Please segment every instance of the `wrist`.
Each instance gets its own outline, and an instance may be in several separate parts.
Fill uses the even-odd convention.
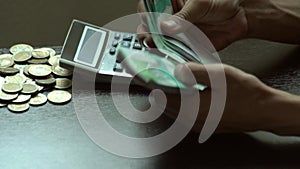
[[[247,18],[248,26],[248,31],[247,38],[257,38],[274,41],[292,43],[296,43],[300,44],[299,38],[294,38],[300,35],[299,31],[300,27],[300,1],[294,0],[284,0],[286,1],[278,0],[244,0],[241,4],[241,6],[244,10]]]
[[[276,134],[283,135],[299,135],[300,133],[300,97],[285,92],[270,88],[269,91],[269,95],[265,102],[264,106],[260,109],[263,110],[260,112],[262,116],[261,115],[260,124],[260,130],[263,130],[271,132]]]
[[[250,117],[248,128],[248,130],[244,130],[250,132],[254,131],[265,130],[269,131],[272,125],[268,124],[270,123],[270,119],[272,116],[270,113],[269,108],[271,109],[274,103],[274,97],[277,96],[277,91],[274,89],[260,82],[260,85],[253,91],[253,95],[249,104],[249,110],[247,113],[251,114]]]

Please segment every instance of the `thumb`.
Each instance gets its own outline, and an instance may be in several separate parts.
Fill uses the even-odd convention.
[[[196,84],[196,83],[200,83],[207,86],[210,86],[210,81],[208,73],[204,65],[199,64],[195,63],[183,63],[185,64],[180,64],[176,66],[174,73],[175,77],[180,81],[189,86],[192,86]]]
[[[202,17],[206,14],[210,6],[211,2],[211,0],[188,0],[181,10],[177,13],[161,22],[161,26],[164,31],[169,33],[176,34],[184,31],[192,24],[186,24],[187,22],[192,23],[196,23]]]

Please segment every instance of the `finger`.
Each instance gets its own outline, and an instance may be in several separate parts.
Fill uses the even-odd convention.
[[[145,12],[146,12],[144,4],[142,0],[140,0],[138,3],[137,13],[138,11],[140,18],[142,24],[147,24],[147,17]]]
[[[145,24],[139,24],[137,28],[137,34],[147,34],[148,33],[149,34],[150,33],[149,30],[148,26]]]
[[[210,6],[212,2],[209,0],[190,0],[186,2],[186,3],[180,11],[173,16],[170,17],[161,22],[161,26],[164,31],[173,34],[177,34],[181,32],[183,32],[192,24],[186,24],[186,21],[193,23],[200,22],[198,21],[202,18],[201,17],[205,16],[210,7]]]
[[[179,9],[181,10],[185,4],[186,0],[177,0],[177,4]],[[176,13],[179,12],[178,10]]]
[[[171,0],[173,11],[175,13],[179,12],[180,10],[178,5],[177,0]]]
[[[149,34],[149,29],[146,25],[142,24],[140,24],[139,26],[138,24],[137,30],[138,38],[140,42],[142,42],[145,47],[153,48],[157,47],[156,46],[152,38],[150,32]]]
[[[143,42],[145,47],[152,48],[156,48],[156,46],[154,42],[152,37],[151,36],[151,35],[147,37],[143,40],[145,41]]]
[[[148,24],[147,19],[147,13],[139,13],[140,20],[142,24],[147,25]]]
[[[164,20],[160,23],[161,28],[164,33],[171,34],[171,35],[173,34],[177,34],[183,32],[187,29],[188,29],[188,24],[183,24],[187,22],[185,21],[180,18],[176,16],[172,16]]]
[[[147,37],[151,35],[149,35],[149,30],[147,26],[143,24],[142,24],[138,25],[138,26],[136,31],[140,41],[141,40],[142,40]]]
[[[177,13],[175,15],[179,17],[192,23],[198,22],[199,21],[198,19],[202,17],[206,14],[209,9],[212,2],[211,0],[190,0],[188,1],[187,1],[181,10]]]
[[[147,12],[145,11],[145,7],[143,1],[143,0],[139,0],[138,5],[137,12],[140,13]]]

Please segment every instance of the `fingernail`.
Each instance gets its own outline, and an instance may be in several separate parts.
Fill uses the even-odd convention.
[[[164,20],[166,21],[162,21],[165,25],[169,27],[173,27],[177,26],[177,23],[173,20]]]
[[[174,17],[172,17],[170,18],[165,20],[161,22],[161,26],[162,30],[164,30],[165,33],[176,34],[181,32],[182,30],[182,25],[177,22],[176,21]]]

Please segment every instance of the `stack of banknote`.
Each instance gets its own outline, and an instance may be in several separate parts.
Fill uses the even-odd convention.
[[[174,13],[173,6],[171,0],[144,0],[144,4],[147,14],[146,13],[148,25],[151,35],[156,46],[161,52],[170,56],[179,63],[189,62],[190,61],[194,62],[203,63],[200,57],[188,46],[184,42],[190,41],[190,39],[186,37],[184,33],[182,33],[179,35],[168,35],[161,30],[160,26],[160,22],[168,17]]]

